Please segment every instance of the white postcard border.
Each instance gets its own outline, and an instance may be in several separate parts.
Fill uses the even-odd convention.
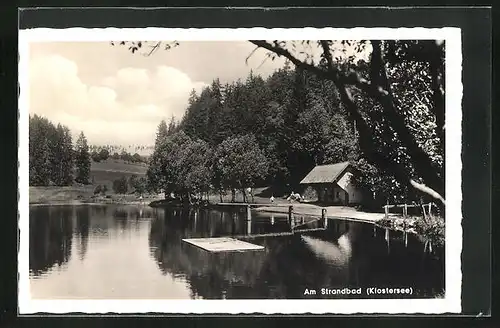
[[[328,28],[271,29],[259,28],[237,29],[171,29],[165,28],[119,29],[115,28],[95,29],[78,28],[58,29],[37,28],[19,31],[19,84],[20,88],[19,103],[19,200],[18,204],[19,218],[18,285],[18,314],[51,313],[58,314],[79,312],[100,314],[105,313],[218,313],[241,314],[245,313],[278,314],[346,314],[367,313],[414,314],[461,313],[461,284],[462,280],[461,263],[462,239],[461,145],[462,131],[462,63],[461,32],[460,28],[354,28],[350,29]],[[306,40],[331,39],[434,39],[445,40],[446,58],[445,66],[446,88],[445,112],[446,116],[446,181],[445,185],[447,209],[446,215],[445,272],[445,297],[441,299],[357,299],[343,300],[339,299],[269,300],[35,300],[31,298],[29,287],[29,177],[28,130],[29,104],[29,42],[102,41],[140,40],[145,41],[167,40],[190,41],[232,41],[253,39]]]

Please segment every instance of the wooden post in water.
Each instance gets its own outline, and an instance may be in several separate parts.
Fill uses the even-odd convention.
[[[294,218],[293,217],[293,206],[289,206],[288,215],[288,220],[290,225],[292,226]]]
[[[389,208],[388,210],[388,205],[386,205],[384,206],[385,212],[385,217],[386,221],[388,218],[388,214]]]
[[[404,206],[403,221],[403,227],[404,231],[406,231],[406,227],[407,211],[407,205],[405,202]]]
[[[386,228],[385,233],[385,240],[386,240],[388,255],[390,252],[390,239],[389,230],[390,229]]]
[[[250,205],[247,205],[247,233],[249,236],[252,232],[251,227],[252,229],[252,220],[251,209]]]
[[[251,209],[250,205],[247,205],[247,220],[250,221],[251,221],[252,217],[251,213]]]
[[[249,220],[247,222],[247,235],[251,235],[252,233],[252,222],[253,221]]]
[[[326,216],[327,210],[324,208],[322,208],[322,219],[324,223],[324,228],[327,228],[328,224],[327,214]]]

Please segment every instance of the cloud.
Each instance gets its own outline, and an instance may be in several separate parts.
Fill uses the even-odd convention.
[[[199,93],[206,83],[193,81],[187,74],[175,68],[166,66],[158,66],[154,69],[149,69],[130,67],[121,68],[111,75],[101,79],[100,83],[89,85],[83,82],[79,75],[79,68],[76,63],[60,55],[50,54],[32,58],[30,65],[30,113],[42,115],[57,123],[65,124],[75,133],[84,132],[91,143],[100,144],[104,143],[151,144],[154,139],[156,128],[161,119],[169,119],[172,115],[180,119],[184,113],[191,90],[195,88]]]

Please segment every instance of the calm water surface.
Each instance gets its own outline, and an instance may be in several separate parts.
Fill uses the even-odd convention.
[[[326,230],[282,236],[255,237],[255,234],[290,232],[290,226],[285,217],[278,214],[266,214],[253,212],[251,221],[246,221],[246,211],[231,210],[155,209],[145,206],[101,205],[81,205],[77,206],[30,206],[30,285],[32,298],[61,298],[195,299],[303,298],[305,288],[382,287],[413,287],[415,297],[437,297],[444,292],[444,252],[441,248],[424,251],[424,244],[411,235],[374,227],[370,224],[348,222],[334,219],[327,220]],[[184,243],[181,238],[235,236],[264,247],[266,251],[214,254]],[[303,228],[324,227],[324,223],[315,221]]]

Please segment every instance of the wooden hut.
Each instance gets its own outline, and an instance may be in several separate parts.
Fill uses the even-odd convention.
[[[300,183],[301,185],[313,187],[316,191],[318,196],[318,202],[340,205],[352,205],[359,204],[362,200],[362,192],[351,181],[354,174],[357,174],[354,168],[347,161],[335,164],[321,165],[314,167]]]

